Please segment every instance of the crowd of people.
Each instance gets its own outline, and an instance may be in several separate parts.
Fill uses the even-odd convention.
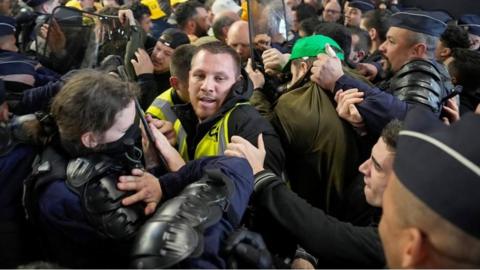
[[[0,0],[0,233],[0,268],[341,268],[480,268],[480,223],[476,192],[480,185],[480,16],[467,9],[464,14],[450,14],[448,9],[403,5],[401,0],[287,0],[283,1],[231,0]]]

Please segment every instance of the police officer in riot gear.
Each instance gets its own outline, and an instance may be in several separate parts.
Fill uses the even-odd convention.
[[[365,100],[357,105],[360,113],[363,117],[368,130],[378,135],[382,129],[393,118],[403,119],[411,106],[424,106],[428,108],[438,116],[441,112],[444,100],[454,90],[445,67],[433,60],[438,37],[445,31],[447,18],[443,12],[410,11],[406,12],[398,12],[392,15],[390,27],[387,33],[387,40],[381,45],[379,49],[387,60],[388,67],[393,76],[388,80],[380,84],[380,88],[389,93],[384,93],[377,88],[373,88],[343,74],[337,60],[324,56],[319,56],[313,66],[311,79],[326,90],[330,90],[335,93],[341,89],[345,90],[356,88],[360,90],[359,95],[365,94]]]
[[[26,202],[29,217],[40,226],[45,236],[45,243],[49,250],[48,259],[69,267],[127,267],[130,263],[129,251],[133,250],[133,264],[137,267],[170,267],[180,263],[185,267],[201,268],[225,267],[225,260],[220,254],[223,237],[238,226],[252,191],[252,174],[248,164],[243,160],[224,157],[206,159],[191,163],[173,163],[178,160],[170,156],[180,154],[171,152],[164,146],[170,142],[155,128],[162,125],[153,121],[150,126],[155,137],[155,147],[168,150],[162,152],[171,170],[176,171],[157,178],[157,168],[150,153],[153,149],[143,152],[137,144],[141,136],[136,114],[134,99],[137,89],[134,84],[126,83],[97,71],[80,71],[68,80],[53,102],[51,112],[58,129],[57,138],[42,152],[34,166],[32,175],[27,182]],[[143,252],[149,248],[142,239],[149,238],[155,246],[167,250],[180,243],[171,237],[165,244],[157,236],[171,232],[169,228],[178,229],[178,237],[192,237],[198,241],[189,242],[189,249],[181,249],[181,256],[161,258],[148,258]],[[160,209],[155,209],[161,201],[165,201]],[[145,223],[149,215],[154,213],[153,217]],[[198,212],[199,209],[212,211]],[[145,152],[145,163],[142,156]],[[167,259],[169,263],[161,262]]]

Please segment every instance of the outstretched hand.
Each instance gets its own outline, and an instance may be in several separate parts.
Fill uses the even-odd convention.
[[[166,137],[157,129],[153,123],[149,123],[150,127],[152,131],[152,134],[155,138],[155,146],[160,153],[162,154],[166,161],[170,171],[174,172],[178,170],[185,165],[185,162],[181,156],[175,148],[171,145]]]
[[[150,57],[147,52],[143,49],[139,49],[135,52],[136,60],[131,58],[131,64],[133,65],[135,72],[137,76],[144,74],[153,74],[154,68],[153,64]]]
[[[231,143],[228,144],[224,154],[228,156],[245,158],[248,162],[252,168],[254,174],[264,170],[263,166],[266,154],[263,138],[263,134],[258,135],[258,148],[253,145],[245,139],[239,136],[232,136]]]
[[[264,88],[263,87],[265,83],[265,78],[263,74],[258,69],[254,70],[253,70],[252,66],[252,62],[251,58],[249,58],[246,65],[245,70],[253,84],[254,89],[260,88]]]

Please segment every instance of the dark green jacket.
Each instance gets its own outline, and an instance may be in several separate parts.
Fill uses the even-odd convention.
[[[355,141],[355,133],[349,124],[341,120],[337,114],[332,96],[313,83],[309,82],[302,86],[284,93],[278,100],[273,112],[271,121],[280,136],[286,155],[286,171],[292,190],[305,199],[314,206],[325,210],[334,215],[336,206],[341,199],[346,179],[354,179],[359,163],[357,145]]]

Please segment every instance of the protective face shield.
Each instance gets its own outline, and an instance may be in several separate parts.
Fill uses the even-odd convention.
[[[254,33],[252,33],[253,37],[260,34],[267,34],[272,38],[272,42],[281,43],[290,39],[289,36],[292,24],[292,13],[290,8],[285,8],[283,1],[267,0],[250,0],[250,4],[251,8]]]
[[[130,30],[129,26],[124,26],[120,24],[117,16],[100,15],[83,11],[67,7],[61,6],[54,9],[51,16],[47,22],[48,26],[40,28],[37,32],[34,49],[40,62],[45,66],[59,73],[63,74],[72,69],[87,68],[95,68],[107,55],[119,55],[123,57],[127,43],[130,37]]]

